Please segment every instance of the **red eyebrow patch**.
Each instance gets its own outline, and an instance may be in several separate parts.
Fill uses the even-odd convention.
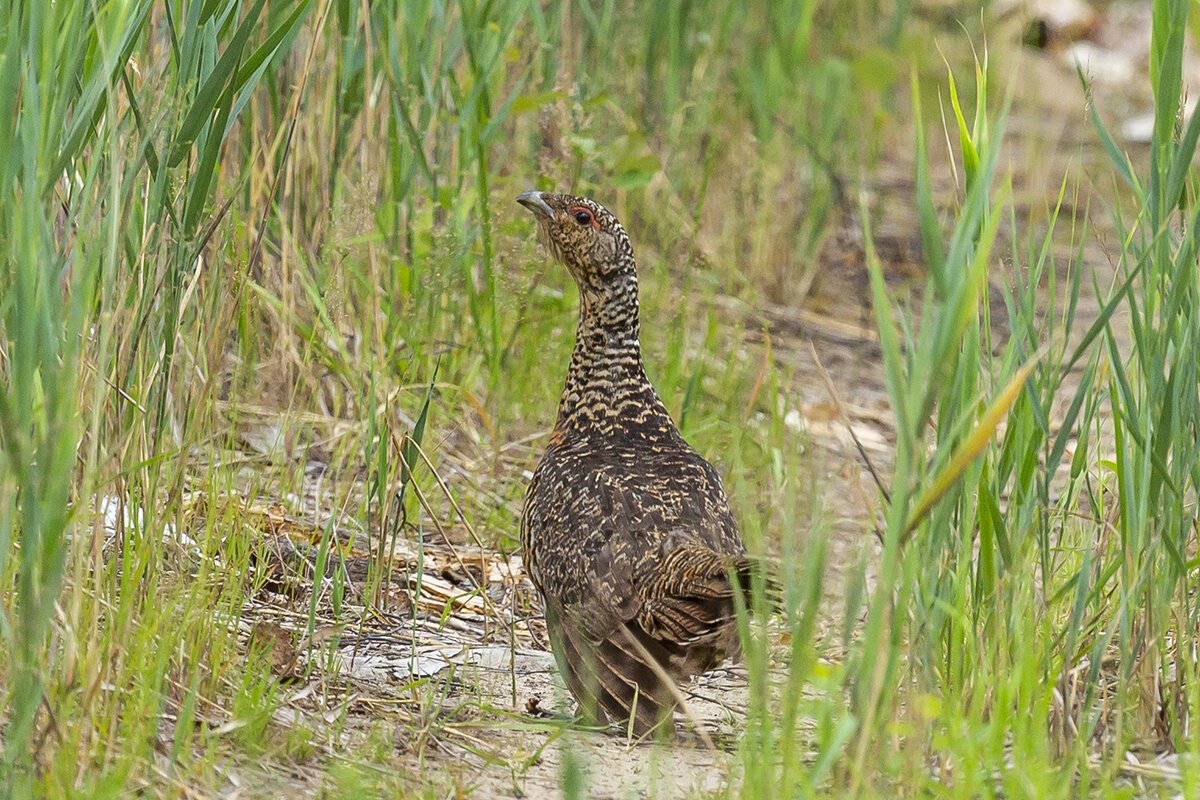
[[[570,208],[569,212],[574,216],[580,213],[586,214],[593,228],[599,230],[601,226],[591,210],[584,206],[577,205]]]

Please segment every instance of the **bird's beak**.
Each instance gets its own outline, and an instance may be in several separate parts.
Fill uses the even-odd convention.
[[[555,212],[546,202],[543,198],[543,193],[539,191],[528,191],[521,194],[517,197],[517,201],[539,217],[543,217],[552,222],[555,217]]]

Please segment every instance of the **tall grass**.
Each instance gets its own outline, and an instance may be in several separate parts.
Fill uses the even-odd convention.
[[[1177,791],[1140,783],[1142,776],[1175,776],[1169,787],[1194,787],[1195,639],[1197,425],[1195,215],[1188,202],[1200,121],[1180,122],[1181,70],[1187,3],[1155,3],[1153,38],[1156,130],[1144,178],[1108,134],[1094,109],[1098,133],[1134,200],[1130,210],[1116,190],[1108,207],[1123,243],[1112,285],[1092,284],[1102,304],[1095,319],[1075,320],[1087,276],[1081,250],[1091,234],[1084,217],[1064,218],[1061,209],[1078,201],[1069,176],[1044,212],[1045,230],[1023,233],[999,159],[1008,107],[989,115],[986,60],[975,68],[975,114],[964,111],[951,77],[945,105],[963,190],[948,227],[934,209],[925,142],[918,130],[915,196],[928,273],[927,289],[911,308],[894,306],[878,259],[868,250],[872,295],[897,438],[895,467],[883,502],[882,549],[872,591],[846,610],[863,621],[838,675],[846,702],[812,668],[812,655],[793,641],[787,681],[776,689],[761,683],[763,699],[749,717],[742,796],[1125,796]],[[1000,290],[1010,335],[997,338],[992,294]],[[792,595],[788,619],[804,619],[814,601]],[[761,652],[751,649],[750,675],[767,673]],[[796,749],[809,753],[806,769],[794,767]],[[807,696],[797,692],[797,672],[812,686]],[[1069,225],[1063,264],[1058,228]],[[795,706],[810,723],[797,733]],[[864,570],[848,586],[870,582]],[[912,95],[921,119],[919,83]],[[998,245],[1002,226],[1010,244]]]
[[[565,364],[566,280],[523,272],[529,232],[510,213],[511,196],[534,184],[596,192],[646,232],[645,252],[691,253],[680,244],[715,215],[741,231],[725,247],[731,266],[749,236],[811,259],[822,224],[797,237],[787,216],[756,224],[754,207],[729,214],[726,197],[754,185],[770,168],[740,164],[753,128],[742,120],[758,92],[795,100],[805,89],[780,73],[754,75],[760,48],[740,50],[742,40],[778,49],[788,70],[805,68],[806,31],[775,42],[771,19],[742,20],[717,5],[661,5],[666,27],[652,27],[623,4],[256,2],[170,4],[65,2],[14,7],[0,36],[0,95],[11,114],[0,128],[2,344],[0,543],[4,788],[9,795],[110,796],[150,787],[167,795],[192,782],[215,786],[223,720],[249,753],[275,700],[233,645],[256,547],[254,526],[237,506],[218,502],[235,488],[282,495],[302,486],[305,448],[327,441],[340,502],[384,536],[420,514],[411,491],[396,510],[388,489],[409,480],[413,460],[391,446],[428,410],[430,431],[464,431],[482,452],[541,428],[554,387],[512,378]],[[856,97],[829,95],[822,132],[806,130],[816,116],[778,124],[760,113],[752,132],[777,151],[799,125],[815,164],[839,162],[828,128],[852,117]],[[490,498],[519,496],[520,478],[463,501],[469,513],[497,515],[489,543],[511,547],[512,512]],[[221,465],[245,435],[260,443],[268,459],[252,477]],[[664,370],[673,384],[700,376],[679,339]],[[719,270],[698,284],[710,295],[718,285],[762,283],[763,274]],[[647,311],[678,314],[665,281]],[[735,109],[709,89],[728,80],[738,85]],[[720,375],[728,387],[745,380],[746,366]],[[353,488],[357,468],[366,469],[373,491]],[[812,167],[800,179],[815,186],[829,177]],[[436,396],[425,393],[440,359]]]
[[[976,67],[975,115],[965,114],[950,81],[947,126],[956,138],[963,193],[947,235],[932,205],[924,141],[918,136],[916,196],[929,281],[916,307],[903,312],[891,302],[878,261],[868,252],[872,294],[897,437],[895,466],[884,506],[883,544],[875,590],[864,600],[860,636],[844,666],[853,738],[841,763],[841,790],[854,796],[917,795],[930,790],[955,796],[1123,796],[1132,780],[1129,764],[1192,749],[1190,727],[1196,708],[1195,612],[1196,546],[1195,215],[1185,203],[1200,122],[1178,123],[1186,3],[1156,3],[1153,36],[1156,127],[1147,177],[1141,178],[1095,117],[1115,170],[1133,189],[1134,209],[1124,209],[1116,192],[1111,207],[1123,244],[1112,289],[1101,289],[1101,314],[1085,326],[1074,324],[1085,275],[1079,254],[1090,233],[1080,217],[1070,221],[1071,260],[1059,264],[1053,245],[1070,182],[1046,211],[1047,230],[1023,235],[998,158],[1007,109],[989,116],[986,61]],[[1011,335],[996,339],[990,295],[1000,287]],[[813,746],[822,755],[846,744],[825,724]],[[996,234],[1006,224],[1012,243],[1002,263]],[[1183,758],[1181,781],[1191,786],[1196,764]],[[989,283],[989,273],[999,261],[1005,268]]]
[[[213,234],[227,208],[212,202],[228,137],[263,72],[295,35],[305,6],[276,20],[252,47],[266,3],[261,2],[219,9],[191,6],[154,19],[150,3],[95,7],[85,3],[20,6],[4,28],[3,99],[14,116],[4,127],[3,320],[5,391],[0,401],[5,457],[0,574],[4,575],[4,695],[9,712],[4,737],[4,790],[23,797],[39,786],[53,794],[67,786],[118,789],[132,761],[117,758],[117,773],[92,772],[117,754],[103,755],[117,735],[137,756],[157,727],[176,643],[191,639],[193,657],[205,650],[205,625],[234,605],[217,584],[171,593],[160,607],[165,558],[162,533],[183,523],[181,498],[187,476],[182,460],[196,443],[211,438],[211,405],[222,343],[205,334],[214,295],[223,295],[225,281],[211,263]],[[160,52],[147,53],[140,48],[151,24],[163,32]],[[91,725],[59,725],[85,714]],[[192,693],[203,673],[191,672]],[[224,646],[206,651],[219,661]]]
[[[345,511],[377,542],[408,535],[441,509],[415,450],[480,466],[449,489],[489,546],[511,550],[531,437],[545,428],[557,391],[570,346],[573,288],[562,271],[536,268],[529,227],[510,199],[531,186],[589,192],[616,210],[639,240],[649,369],[692,442],[723,465],[749,541],[782,557],[786,607],[779,628],[746,627],[750,703],[737,778],[723,791],[748,797],[952,794],[958,796],[1116,794],[1130,750],[1196,751],[1187,727],[1195,711],[1196,253],[1191,205],[1197,124],[1177,125],[1186,3],[1155,3],[1155,141],[1148,170],[1138,170],[1100,129],[1126,192],[1105,209],[1123,234],[1114,286],[1091,285],[1079,253],[1090,235],[1068,179],[1037,234],[1014,211],[1000,155],[1006,109],[988,111],[987,65],[945,97],[964,185],[950,216],[938,215],[924,139],[918,136],[916,202],[930,285],[911,308],[895,308],[873,256],[867,264],[898,443],[878,555],[850,567],[841,643],[823,634],[824,522],[805,455],[783,419],[795,406],[790,368],[712,301],[721,293],[796,304],[811,290],[831,220],[846,213],[904,105],[894,90],[924,26],[903,4],[793,2],[740,10],[720,3],[373,2],[65,3],[16,5],[0,38],[0,270],[0,686],[5,794],[92,797],[220,791],[230,769],[307,759],[319,745],[332,786],[414,790],[418,774],[379,785],[346,767],[337,730],[279,732],[269,721],[280,699],[268,665],[236,644],[262,533],[233,492],[302,497],[310,459],[329,475],[327,505]],[[332,523],[324,528],[306,631],[312,635],[322,576],[341,610],[345,583],[332,561]],[[339,624],[388,611],[386,593],[371,591]],[[1103,311],[1080,335],[1078,298],[1096,290]],[[584,797],[587,777],[568,758],[563,787]],[[448,681],[418,697],[422,715],[441,703]],[[936,82],[918,59],[913,100]],[[1004,307],[1011,335],[996,337],[992,309]],[[439,723],[431,711],[412,731],[427,738]],[[1196,782],[1194,762],[1179,761],[1184,781]]]
[[[1115,520],[1119,533],[1119,562],[1109,567],[1116,589],[1111,616],[1102,631],[1122,652],[1118,702],[1133,713],[1123,724],[1133,731],[1154,723],[1162,747],[1186,748],[1189,719],[1196,709],[1196,697],[1187,687],[1196,680],[1196,490],[1200,488],[1198,366],[1195,344],[1200,316],[1196,268],[1196,214],[1187,198],[1195,186],[1193,162],[1200,126],[1195,114],[1183,127],[1181,67],[1189,4],[1163,2],[1155,5],[1151,48],[1154,55],[1151,77],[1155,100],[1155,123],[1148,174],[1140,178],[1114,150],[1102,124],[1098,128],[1114,159],[1114,168],[1132,187],[1137,204],[1131,217],[1117,211],[1119,228],[1128,244],[1120,256],[1118,277],[1134,287],[1125,295],[1131,355],[1123,357],[1114,330],[1106,331],[1106,352],[1113,366],[1106,393],[1114,409]]]

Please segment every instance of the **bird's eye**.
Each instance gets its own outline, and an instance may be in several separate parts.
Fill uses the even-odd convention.
[[[574,218],[579,225],[584,226],[591,226],[595,224],[594,216],[590,210],[582,207],[576,207],[572,209]]]

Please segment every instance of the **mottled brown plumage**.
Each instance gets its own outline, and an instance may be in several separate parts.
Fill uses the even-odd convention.
[[[659,672],[680,683],[740,652],[734,616],[734,573],[745,592],[750,566],[718,472],[685,442],[644,372],[640,351],[636,265],[629,237],[613,215],[590,199],[531,191],[517,199],[536,215],[540,240],[574,277],[582,299],[575,344],[554,430],[528,489],[521,527],[522,549],[527,571],[544,600],[552,647],[584,715],[633,722],[634,733],[644,735],[671,714],[677,699]]]

